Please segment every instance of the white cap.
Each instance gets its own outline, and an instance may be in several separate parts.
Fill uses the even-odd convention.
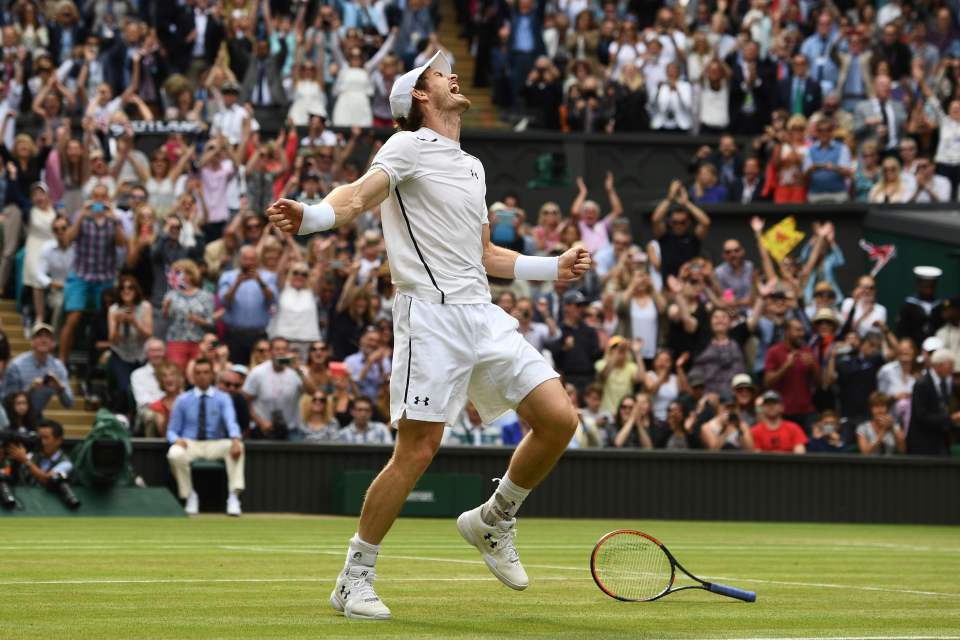
[[[954,356],[952,352],[946,349],[938,349],[931,355],[931,364],[935,365],[947,363],[947,362],[954,363]]]
[[[426,64],[405,73],[394,81],[390,95],[390,103],[392,115],[395,119],[407,117],[412,107],[412,98],[411,93],[421,75],[426,69],[431,68],[438,70],[448,76],[452,71],[452,67],[442,52],[438,50]]]
[[[929,280],[934,280],[940,278],[942,275],[942,271],[940,268],[931,266],[918,266],[913,269],[914,274],[917,278]]]
[[[944,344],[942,340],[938,337],[934,336],[930,336],[923,341],[922,346],[922,350],[925,352],[934,352],[943,348]]]

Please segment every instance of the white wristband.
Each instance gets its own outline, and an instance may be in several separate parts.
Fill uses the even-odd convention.
[[[519,255],[516,260],[515,265],[514,278],[522,280],[547,281],[558,279],[559,257],[538,257]]]
[[[334,210],[332,206],[326,202],[322,202],[314,205],[304,205],[303,218],[297,235],[303,235],[332,229],[336,223],[336,218]]]

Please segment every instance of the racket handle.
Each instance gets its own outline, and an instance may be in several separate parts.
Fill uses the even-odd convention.
[[[729,586],[713,583],[708,583],[708,590],[715,593],[748,602],[754,602],[756,599],[756,592],[744,590]]]

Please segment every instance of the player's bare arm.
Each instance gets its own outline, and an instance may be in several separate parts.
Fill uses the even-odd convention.
[[[335,188],[317,207],[328,205],[332,208],[333,219],[330,225],[323,225],[328,229],[338,227],[352,222],[364,212],[382,203],[389,196],[389,177],[381,168],[373,168],[355,182]],[[267,216],[272,223],[282,231],[302,235],[322,230],[311,224],[310,213],[307,206],[294,200],[281,198],[267,209]],[[305,211],[307,215],[307,224],[304,224]]]
[[[555,274],[553,278],[543,277],[543,280],[553,279],[560,280],[576,280],[583,276],[591,267],[592,262],[590,254],[585,248],[579,247],[569,249],[557,258],[534,258],[523,256],[516,252],[493,244],[490,240],[490,230],[489,225],[483,225],[483,262],[486,272],[493,277],[508,279],[539,279],[537,278],[521,278],[522,274],[517,274],[517,262],[519,257],[528,260],[557,261]]]

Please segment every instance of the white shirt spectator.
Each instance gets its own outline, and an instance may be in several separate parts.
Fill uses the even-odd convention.
[[[138,408],[144,407],[163,398],[165,395],[161,388],[152,364],[148,363],[143,366],[133,371],[130,378],[131,386],[131,390]]]
[[[730,125],[729,109],[729,82],[725,80],[721,81],[719,90],[713,90],[707,80],[703,79],[700,87],[699,104],[699,120],[701,124],[720,129],[725,129]]]
[[[230,107],[225,106],[219,111],[213,115],[211,126],[211,135],[215,135],[222,132],[231,144],[237,144],[242,140],[243,134],[243,124],[245,120],[249,116],[246,110],[240,105],[236,103]]]
[[[642,57],[646,51],[645,45],[639,42],[635,43],[622,43],[615,41],[609,45],[608,52],[613,61],[613,67],[611,73],[611,79],[619,79],[621,69],[628,64],[636,64]]]
[[[692,126],[693,122],[692,105],[692,87],[687,81],[679,80],[673,90],[666,81],[661,83],[651,101],[651,108],[652,114],[651,125],[653,129],[674,129],[689,130]]]
[[[918,203],[943,202],[947,202],[951,201],[951,185],[949,179],[939,174],[934,174],[929,185],[925,188],[917,184],[912,201]],[[934,197],[931,197],[931,190]]]
[[[291,341],[310,342],[320,340],[319,326],[316,295],[308,286],[298,290],[288,284],[282,291],[278,303],[278,311],[268,333],[270,337],[279,336]]]
[[[941,164],[956,165],[960,164],[960,122],[952,119],[945,114],[937,99],[927,100],[927,114],[933,116],[939,128],[939,139],[934,161]]]
[[[75,251],[73,244],[62,250],[56,240],[50,240],[42,246],[37,275],[38,282],[46,289],[53,281],[63,285],[73,265]]]
[[[887,396],[892,398],[905,393],[911,393],[916,380],[913,376],[905,376],[900,362],[896,361],[891,361],[882,366],[878,372],[877,377],[877,390]]]
[[[114,113],[121,110],[123,105],[121,97],[116,97],[108,102],[104,105],[96,104],[90,113],[93,119],[95,127],[105,132]]]
[[[878,303],[874,303],[872,309],[865,313],[863,302],[858,302],[853,317],[853,323],[857,328],[857,332],[861,338],[865,337],[871,330],[876,330],[875,324],[877,321],[886,324],[887,320],[887,311],[885,307]],[[853,298],[847,298],[842,302],[840,313],[841,317],[841,321],[845,321],[854,303]]]
[[[955,372],[960,371],[960,326],[954,325],[947,323],[934,334],[943,342],[943,348],[954,354]]]
[[[4,126],[0,138],[7,149],[12,150],[14,147],[14,140],[16,133],[16,118],[19,112],[19,105],[22,99],[24,86],[12,79],[6,90],[5,97],[0,103],[0,125]]]
[[[300,144],[301,147],[337,147],[337,139],[334,132],[326,129],[317,136],[313,138],[306,136],[301,139]]]
[[[686,46],[686,36],[681,30],[675,30],[668,34],[662,34],[658,36],[662,46],[663,53],[660,58],[664,59],[664,64],[668,64],[677,60],[677,50],[681,49],[685,50]]]
[[[299,399],[303,392],[303,383],[301,378],[291,367],[285,367],[277,372],[271,359],[255,367],[250,373],[243,385],[242,392],[252,397],[251,408],[261,419],[273,421],[271,417],[275,411],[280,411],[289,430],[300,429]]]

